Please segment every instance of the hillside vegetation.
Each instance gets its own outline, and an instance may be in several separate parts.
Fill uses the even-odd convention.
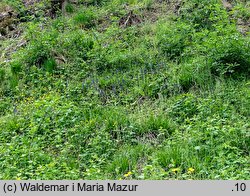
[[[185,0],[181,1],[153,0],[99,0],[71,1],[66,6],[63,14],[58,10],[55,17],[51,18],[49,0],[2,0],[0,4],[0,88],[0,179],[58,179],[237,179],[250,179],[249,159],[250,133],[250,36],[249,32],[250,16],[250,2],[237,0],[228,1],[212,0]]]

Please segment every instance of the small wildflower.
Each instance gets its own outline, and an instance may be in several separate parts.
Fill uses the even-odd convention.
[[[186,173],[190,174],[194,173],[195,169],[193,168],[188,168],[188,172]]]
[[[15,179],[17,180],[21,180],[21,178],[19,177],[17,178]]]
[[[128,177],[132,175],[132,172],[129,171],[128,173],[124,174],[124,177]]]
[[[174,168],[170,170],[174,173],[176,173],[180,171],[180,168]]]

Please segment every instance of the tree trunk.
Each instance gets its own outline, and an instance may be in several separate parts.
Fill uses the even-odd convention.
[[[68,2],[68,0],[63,0],[62,2],[62,6],[61,11],[62,9],[62,14],[65,15],[66,13],[66,6]]]
[[[58,12],[61,11],[64,15],[66,11],[66,7],[68,0],[51,0],[51,17],[54,18],[56,17]]]

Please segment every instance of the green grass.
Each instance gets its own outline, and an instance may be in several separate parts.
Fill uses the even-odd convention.
[[[151,10],[170,10],[173,6],[155,1],[124,1],[118,0],[96,1],[90,0],[79,6],[70,5],[68,13],[52,20],[42,15],[35,19],[27,20],[18,25],[23,32],[18,39],[4,39],[0,46],[1,53],[0,60],[0,179],[146,179],[236,179],[249,179],[250,113],[250,83],[249,79],[250,55],[250,37],[239,32],[235,21],[237,17],[247,20],[245,10],[249,9],[248,5],[238,1],[234,12],[227,12],[218,0],[212,0],[197,7],[196,0],[186,1],[179,11],[179,15],[175,15],[173,10],[164,15],[161,11],[159,16],[153,15]],[[141,23],[135,23],[131,26],[119,26],[120,20],[129,14],[131,10],[142,19]],[[21,47],[17,47],[24,39],[27,43]],[[13,1],[11,6],[15,7],[18,1]]]

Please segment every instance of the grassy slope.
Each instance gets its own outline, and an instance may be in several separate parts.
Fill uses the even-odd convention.
[[[238,2],[231,12],[227,12],[219,1],[211,0],[197,5],[195,0],[188,1],[178,10],[176,4],[169,4],[148,0],[108,0],[104,3],[97,5],[90,0],[88,5],[68,6],[68,15],[52,20],[43,17],[42,13],[35,19],[31,17],[19,26],[24,30],[20,38],[14,39],[7,39],[1,42],[0,97],[0,179],[249,179],[249,145],[250,87],[249,74],[250,60],[249,35],[244,36],[238,32],[236,24],[237,20],[249,21],[249,5]],[[19,48],[20,43],[27,43]]]

